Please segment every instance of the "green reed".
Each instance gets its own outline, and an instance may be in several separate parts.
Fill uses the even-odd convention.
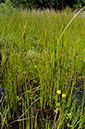
[[[33,123],[35,128],[39,128],[37,120],[41,123],[41,128],[63,128],[67,125],[68,129],[70,127],[75,128],[79,123],[79,128],[82,128],[84,123],[83,116],[83,108],[84,104],[85,92],[83,92],[82,104],[81,113],[75,110],[76,106],[76,99],[74,99],[72,105],[71,104],[74,91],[75,88],[79,88],[76,86],[76,81],[80,78],[84,79],[85,73],[85,37],[84,39],[85,31],[84,32],[85,24],[85,20],[82,16],[82,14],[78,15],[78,16],[68,8],[62,12],[58,12],[46,10],[42,11],[30,10],[15,10],[9,15],[9,10],[6,15],[2,14],[0,18],[0,40],[2,60],[1,63],[1,70],[2,82],[4,83],[6,98],[6,102],[9,107],[13,110],[13,114],[11,116],[11,110],[8,111],[8,119],[13,119],[16,110],[17,115],[17,119],[11,123],[18,121],[22,121],[23,121],[23,129],[25,128],[25,120],[27,128],[33,129]],[[18,110],[17,109],[19,103],[23,115],[18,114]],[[62,91],[61,95],[57,95],[57,90]],[[37,91],[40,91],[40,95],[36,98]],[[58,114],[59,111],[59,115],[56,122],[54,119]],[[66,94],[66,97],[64,98],[61,97],[62,94]],[[49,111],[51,108],[54,114],[52,115]],[[44,118],[43,109],[46,114],[46,118]],[[51,115],[53,118],[53,120],[50,120]],[[19,122],[19,128],[20,126],[21,123]],[[20,98],[22,102],[19,102]],[[39,110],[41,114],[39,115]],[[38,109],[35,107],[38,106]],[[79,115],[80,119],[78,120]],[[5,21],[4,19],[5,16]],[[85,86],[84,89],[85,91]],[[25,101],[24,99],[25,96]]]

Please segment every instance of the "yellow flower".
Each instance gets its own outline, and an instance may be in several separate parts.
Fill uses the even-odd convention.
[[[44,52],[47,53],[47,51]]]
[[[61,90],[57,90],[57,94],[61,94]]]
[[[27,62],[30,63],[30,61]]]
[[[65,98],[66,96],[66,94],[62,94],[62,98]]]
[[[33,66],[36,68],[37,68],[37,66]]]

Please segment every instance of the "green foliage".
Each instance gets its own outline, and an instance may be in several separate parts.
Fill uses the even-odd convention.
[[[10,16],[15,9],[13,7],[11,2],[9,1],[11,0],[7,0],[5,3],[1,3],[0,6],[0,11],[1,17],[3,15],[4,16],[9,15]]]
[[[5,1],[7,0],[0,0],[0,4],[3,3],[7,2]]]
[[[77,9],[75,8],[80,8],[84,6],[85,6],[85,0],[68,0],[70,1],[66,0],[28,0],[30,1],[26,0],[10,0],[11,1],[13,6],[16,7],[22,7],[31,8],[29,9],[34,8],[42,8],[40,9],[46,8],[50,8],[48,9],[52,8],[57,9],[62,9],[66,7],[67,5],[71,7],[72,8]],[[8,1],[8,0],[1,0],[1,2],[3,2]]]
[[[71,5],[72,7],[76,9],[76,8],[80,8],[84,6],[85,6],[85,0],[74,0],[73,3],[73,5]],[[70,5],[70,4],[69,3],[69,5]]]
[[[4,114],[5,117],[2,116],[2,120],[5,120],[1,123],[4,125],[7,121],[6,125],[10,126],[9,119],[14,117],[15,110],[17,113],[17,117],[15,121],[23,121],[23,129],[24,129],[24,120],[26,120],[26,125],[29,128],[33,129],[33,123],[35,128],[39,128],[50,129],[53,127],[61,129],[67,127],[67,128],[71,127],[74,128],[78,126],[81,128],[84,126],[84,119],[85,110],[83,114],[85,92],[80,92],[78,93],[82,93],[83,98],[76,93],[81,89],[85,91],[85,87],[83,83],[76,83],[85,80],[85,32],[84,27],[85,29],[85,23],[82,14],[78,16],[67,7],[66,9],[61,12],[57,12],[48,10],[43,11],[29,10],[18,10],[16,9],[12,11],[11,15],[2,12],[0,18],[0,34],[1,54],[2,58],[1,63],[1,70],[2,82],[4,83],[5,91],[6,104],[6,109],[0,115]],[[78,106],[76,110],[77,102],[81,98],[82,104],[81,111]],[[9,6],[10,4],[5,3],[3,10],[3,12],[5,7]],[[20,107],[21,111],[20,117],[18,111],[18,107]],[[66,93],[66,97],[64,99],[61,95]],[[61,94],[57,94],[57,90],[61,90]],[[13,110],[11,112],[8,107]],[[6,115],[8,115],[8,119],[6,119]],[[78,95],[78,99],[77,99],[77,95]],[[2,102],[1,98],[0,102]]]

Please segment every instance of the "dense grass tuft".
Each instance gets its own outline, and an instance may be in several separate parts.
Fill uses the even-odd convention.
[[[61,37],[63,31],[69,22],[75,14],[75,12],[71,12],[71,10],[67,8],[67,9],[60,12],[51,11],[47,10],[41,11],[37,10],[21,10],[23,9],[17,10],[11,8],[11,13],[9,8],[6,8],[6,13],[1,13],[0,18],[0,44],[1,48],[0,52],[1,60],[0,67],[1,65],[1,79],[0,83],[4,85],[6,102],[5,103],[7,111],[6,114],[7,115],[6,124],[9,123],[8,126],[15,122],[19,121],[19,129],[23,124],[23,128],[33,129],[34,128],[49,129],[80,128],[84,129],[85,123],[85,73],[85,19],[82,15],[82,12],[75,18],[63,34]],[[12,119],[16,116],[15,120]]]

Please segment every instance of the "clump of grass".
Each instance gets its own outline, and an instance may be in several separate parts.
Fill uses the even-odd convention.
[[[10,108],[8,106],[7,108],[7,104],[5,107],[5,99],[3,91],[1,94],[1,84],[0,86],[0,125],[1,129],[5,128],[4,127],[4,126],[8,126],[7,119],[8,112]]]
[[[85,90],[84,84],[85,78],[84,79],[85,73],[85,49],[84,51],[85,45],[85,37],[84,39],[85,32],[83,28],[85,28],[85,24],[84,19],[80,16],[76,17],[79,12],[76,14],[69,9],[69,10],[61,12],[50,11],[46,10],[45,11],[27,10],[14,10],[10,16],[6,12],[6,18],[4,21],[3,17],[0,17],[0,38],[1,54],[2,58],[1,63],[1,77],[4,84],[7,104],[13,110],[13,114],[11,116],[11,111],[8,112],[8,119],[13,119],[15,112],[19,106],[21,113],[17,117],[17,121],[23,121],[23,129],[26,127],[24,122],[26,119],[26,124],[28,128],[39,128],[40,124],[45,128],[58,128],[60,129],[66,127],[68,128],[71,127],[73,128],[79,126],[81,129],[84,125],[84,119],[83,121],[84,116],[83,112],[85,112],[83,109],[85,96],[85,92],[81,92],[83,93],[81,111],[78,107],[77,111],[76,108],[77,98],[71,99],[74,95],[74,88],[78,91],[77,80],[83,80],[80,86],[84,87],[81,89]],[[18,106],[18,102],[17,98],[21,98],[21,104],[22,105]],[[59,96],[57,93],[58,90],[62,92]],[[50,118],[52,115],[53,119]]]

